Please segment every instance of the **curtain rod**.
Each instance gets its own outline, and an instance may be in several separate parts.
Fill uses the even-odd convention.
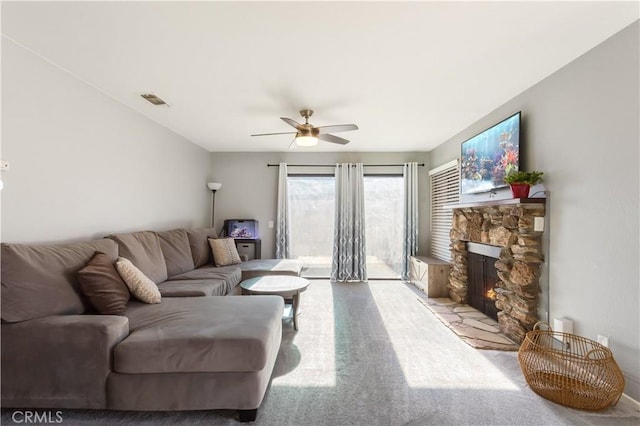
[[[288,167],[333,167],[337,164],[328,164],[324,165],[320,164],[287,164]],[[400,167],[404,166],[404,164],[363,164],[363,167]],[[274,164],[268,163],[266,167],[278,167],[280,164]],[[422,167],[426,164],[422,163],[418,163],[418,166]]]

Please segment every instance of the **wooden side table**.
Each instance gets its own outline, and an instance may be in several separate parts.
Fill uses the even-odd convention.
[[[410,256],[410,269],[409,273],[411,282],[418,288],[424,292],[430,298],[449,297],[449,292],[447,287],[450,268],[450,263],[438,259],[420,256]]]

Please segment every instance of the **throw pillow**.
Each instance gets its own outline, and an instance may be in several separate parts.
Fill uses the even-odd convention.
[[[217,267],[242,263],[242,262],[238,254],[234,239],[230,238],[216,239],[209,238],[209,243],[213,253],[214,262]]]
[[[93,256],[85,266],[77,272],[77,278],[81,291],[100,314],[111,315],[121,315],[125,308],[130,298],[130,294],[129,290],[111,261],[108,255],[102,252],[96,251]]]
[[[161,303],[161,295],[156,284],[127,259],[120,256],[116,262],[116,269],[133,295],[139,300],[145,303],[152,304]]]

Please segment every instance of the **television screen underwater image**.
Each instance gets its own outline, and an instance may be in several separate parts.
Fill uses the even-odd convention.
[[[461,175],[460,194],[470,194],[489,191],[503,187],[508,186],[503,180],[505,176],[514,171],[519,170],[520,162],[520,111],[506,119],[462,143],[461,150],[460,177]]]

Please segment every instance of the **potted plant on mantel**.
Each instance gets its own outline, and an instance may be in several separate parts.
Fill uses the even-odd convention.
[[[535,171],[530,172],[520,171],[510,172],[503,180],[511,186],[512,193],[514,198],[528,198],[530,187],[543,181],[543,172]]]

